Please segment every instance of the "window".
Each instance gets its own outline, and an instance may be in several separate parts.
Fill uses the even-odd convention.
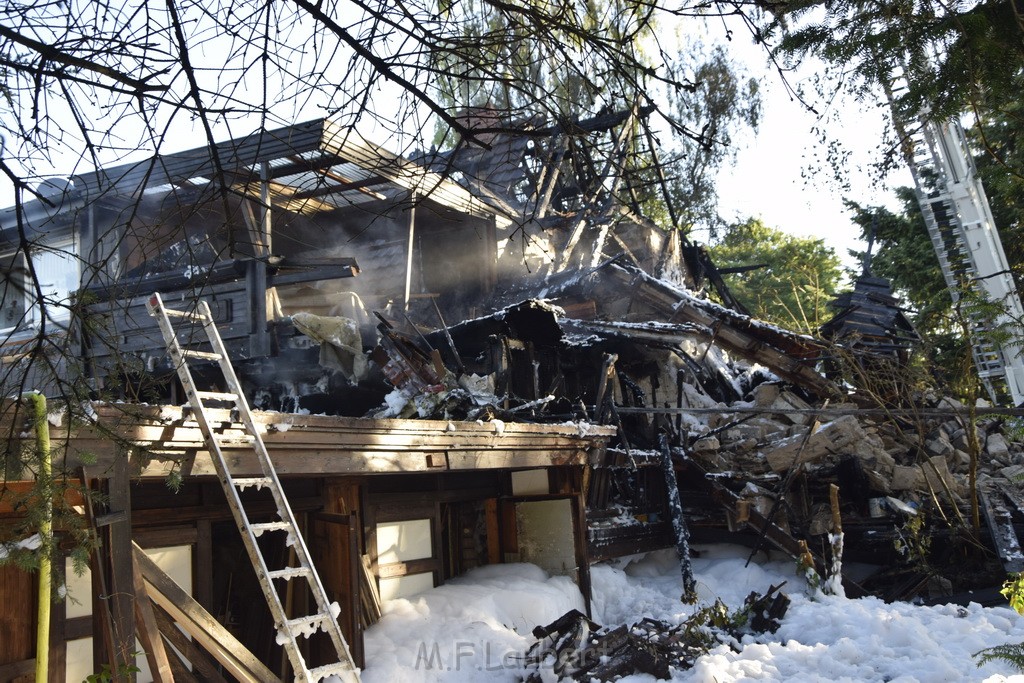
[[[39,245],[30,252],[32,264],[38,277],[43,303],[41,307],[36,289],[29,280],[29,270],[25,252],[15,252],[0,256],[0,329],[25,328],[38,322],[44,309],[49,321],[63,326],[69,318],[68,306],[72,296],[79,286],[79,263],[74,251],[74,243],[70,240]]]

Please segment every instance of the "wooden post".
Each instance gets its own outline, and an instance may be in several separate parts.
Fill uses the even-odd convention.
[[[591,606],[592,590],[587,548],[588,536],[586,513],[586,501],[582,484],[584,467],[575,467],[570,473],[571,487],[573,491],[572,504],[572,520],[574,532],[574,543],[576,562],[578,569],[577,583],[585,601],[585,611],[588,617],[592,615]]]
[[[488,295],[492,293],[497,283],[498,275],[498,259],[497,240],[498,242],[496,219],[496,215],[491,215],[487,220],[485,228],[485,241],[484,250],[485,262],[483,268],[483,292]]]
[[[260,245],[258,256],[263,257],[269,256],[272,252],[272,203],[270,193],[270,165],[268,161],[263,161],[260,167],[260,187],[262,212],[261,216]]]
[[[193,561],[193,574],[195,578],[194,591],[195,598],[207,611],[214,612],[212,579],[213,575],[212,528],[210,519],[200,519],[196,521],[197,529],[197,539]]]
[[[242,683],[264,683],[278,680],[274,674],[166,574],[136,545],[131,551],[139,565],[145,582],[148,595],[158,605],[221,664],[229,674]]]
[[[502,548],[500,536],[500,522],[497,498],[489,498],[484,501],[487,535],[487,550],[488,564],[498,564],[502,562]]]
[[[267,162],[262,162],[260,170],[260,187],[261,215],[257,239],[253,247],[255,257],[247,271],[247,292],[249,300],[250,332],[249,354],[253,357],[266,356],[270,354],[270,340],[267,328],[268,321],[267,292],[267,258],[271,252],[271,237],[272,233],[271,216],[271,203],[269,186],[270,170]]]
[[[659,441],[659,445],[662,452],[663,473],[667,490],[668,506],[673,528],[675,534],[677,551],[680,562],[683,587],[682,602],[689,604],[696,604],[697,598],[696,582],[693,572],[689,543],[689,533],[681,503],[681,499],[670,446],[666,434],[661,434]]]
[[[127,453],[123,454],[114,461],[112,476],[109,480],[109,508],[113,521],[109,525],[107,554],[110,570],[110,595],[105,596],[111,603],[112,626],[116,659],[112,664],[115,670],[115,680],[134,680],[136,676],[127,672],[128,667],[134,666],[136,645],[135,641],[134,612],[135,596],[130,513],[130,483]],[[117,669],[123,666],[125,670],[123,677],[116,675]]]
[[[49,640],[49,672],[48,683],[65,683],[67,662],[66,621],[66,612],[67,600],[62,600],[52,606]]]
[[[415,217],[417,198],[415,191],[410,191],[409,198],[410,205],[408,217],[407,244],[404,296],[403,302],[405,311],[409,310],[412,291],[412,284],[414,257],[415,227]]]

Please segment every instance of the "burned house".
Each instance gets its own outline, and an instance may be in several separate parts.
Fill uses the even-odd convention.
[[[258,555],[302,569],[290,530],[300,530],[355,665],[363,664],[362,635],[387,599],[413,595],[479,565],[523,561],[574,579],[589,600],[589,563],[654,548],[677,547],[685,561],[685,535],[741,527],[796,556],[805,551],[796,540],[821,513],[809,498],[805,509],[782,516],[735,478],[744,471],[766,487],[792,483],[797,464],[850,455],[856,476],[877,476],[874,493],[894,476],[879,437],[848,425],[830,428],[842,453],[810,440],[819,403],[844,400],[846,391],[818,371],[822,342],[773,327],[699,293],[722,283],[700,249],[640,216],[623,140],[648,112],[641,110],[552,126],[539,121],[493,126],[449,152],[396,154],[328,121],[315,121],[75,177],[23,212],[0,215],[8,267],[4,291],[6,392],[42,388],[66,412],[51,427],[56,463],[68,485],[57,506],[81,515],[100,540],[85,581],[66,565],[72,592],[91,599],[60,604],[49,636],[53,681],[77,680],[134,652],[134,634],[174,644],[200,679],[276,680],[297,674],[259,592],[265,583],[243,538],[247,527],[279,524],[279,487],[295,516],[284,542],[270,534],[253,541]],[[0,671],[10,681],[27,674],[36,646],[30,622],[5,612]],[[32,492],[28,468],[6,477],[0,519],[11,530],[26,518],[19,494]],[[33,575],[2,565],[0,599],[31,615]],[[32,438],[14,401],[2,421],[9,434],[8,473]],[[290,614],[323,607],[285,581],[274,589]],[[310,669],[331,660],[332,646],[320,639],[301,645]],[[280,484],[257,484],[262,465],[253,441],[262,444]],[[173,344],[153,316],[154,296],[174,317]],[[233,504],[214,450],[243,485]],[[174,343],[194,351],[190,380],[181,376]],[[152,617],[133,615],[133,595],[155,603]],[[240,529],[232,510],[240,505],[252,516]],[[169,653],[166,665],[184,677],[183,664]],[[177,637],[171,621],[186,629],[195,645]],[[224,352],[210,342],[208,324],[215,327]],[[224,374],[224,357],[238,378]]]
[[[223,618],[247,650],[279,670],[285,659],[254,577],[201,433],[156,323],[145,304],[158,291],[170,308],[190,309],[203,300],[221,337],[326,589],[341,610],[337,617],[356,663],[362,662],[361,633],[381,600],[415,593],[480,564],[523,560],[574,578],[588,595],[585,473],[617,430],[590,423],[586,409],[563,408],[578,419],[534,420],[546,404],[536,383],[520,376],[529,356],[552,358],[558,341],[511,312],[489,348],[504,372],[456,347],[423,344],[423,331],[488,314],[490,302],[561,270],[575,270],[601,238],[673,268],[680,254],[673,237],[626,213],[608,215],[603,178],[560,173],[581,159],[551,155],[568,135],[552,129],[544,147],[532,136],[508,145],[495,169],[469,157],[402,158],[326,121],[317,121],[75,177],[23,211],[5,214],[5,379],[8,392],[37,387],[71,408],[54,434],[63,481],[74,483],[60,504],[84,509],[88,491],[103,491],[103,509],[82,511],[101,538],[101,550],[93,559],[90,580],[128,596],[145,588],[132,582],[132,541],[158,560],[205,612]],[[53,680],[77,680],[134,652],[131,607],[89,601],[61,604],[51,639]],[[450,397],[458,386],[445,370],[441,352],[498,379],[465,390],[470,410],[410,421],[399,409],[382,418],[364,417],[404,387],[389,368],[432,371]],[[251,474],[256,465],[242,438],[231,442],[238,414],[215,405],[207,408],[234,474]],[[6,678],[17,679],[35,650],[31,630],[14,624],[0,660]],[[9,529],[23,519],[17,458],[22,446],[12,437],[3,513]],[[32,575],[4,566],[5,603],[31,596]],[[239,494],[256,519],[274,517],[273,502],[257,487]],[[624,122],[622,117],[584,124],[573,146],[608,135]],[[241,664],[225,664],[222,652],[185,658],[244,678]],[[584,406],[597,387],[581,385],[584,369],[566,369],[563,375]],[[197,363],[196,385],[215,390],[215,364]],[[73,594],[100,595],[70,569]],[[177,329],[184,345],[199,337],[199,325]],[[161,614],[180,623],[188,616],[166,611],[184,598],[167,599]],[[516,169],[535,184],[498,182]],[[268,554],[289,552],[265,539],[259,542]],[[584,229],[604,220],[600,239]],[[578,263],[555,263],[560,253],[573,254]],[[313,662],[321,657],[314,642],[305,653]],[[555,249],[568,236],[579,249]],[[548,208],[531,211],[530,193]],[[556,371],[545,366],[543,392]],[[19,423],[11,403],[7,427]]]

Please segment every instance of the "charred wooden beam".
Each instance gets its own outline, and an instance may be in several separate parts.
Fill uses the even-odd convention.
[[[1019,539],[1015,530],[1011,513],[1005,505],[1003,497],[997,494],[996,499],[983,489],[979,488],[978,493],[979,504],[986,523],[990,531],[991,539],[1004,568],[1007,573],[1018,573],[1024,570],[1024,558]],[[1004,500],[1012,500],[1008,497]]]
[[[660,438],[660,445],[663,461],[663,471],[667,492],[667,502],[674,532],[677,552],[680,563],[683,587],[681,599],[684,603],[692,604],[697,601],[696,581],[693,571],[689,542],[690,536],[683,511],[681,502],[680,493],[670,446],[666,435],[662,434]]]
[[[699,300],[686,293],[635,268],[617,264],[609,264],[599,269],[621,287],[636,287],[636,298],[663,315],[666,323],[681,320],[716,330],[715,341],[726,350],[766,366],[782,378],[824,398],[842,396],[841,389],[800,359],[816,359],[824,346],[808,338],[784,331],[708,302]]]

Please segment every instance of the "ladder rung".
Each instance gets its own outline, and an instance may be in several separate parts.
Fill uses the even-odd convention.
[[[355,673],[355,668],[350,664],[341,662],[333,664],[325,665],[309,670],[310,680],[323,680],[329,676],[334,675],[341,677],[343,682],[353,681],[358,680],[354,677]]]
[[[308,576],[312,573],[308,567],[289,567],[284,569],[271,571],[267,571],[268,578],[273,579],[289,579],[301,576]]]
[[[281,521],[282,522],[259,523],[251,524],[250,527],[254,536],[258,536],[267,531],[290,531],[293,529],[292,525],[287,522]]]
[[[239,396],[235,393],[219,392],[197,391],[196,393],[201,400],[208,401],[237,402]]]
[[[326,622],[335,618],[329,614],[318,613],[311,615],[288,620],[285,625],[286,628],[294,638],[299,635],[310,636]]]
[[[219,361],[223,358],[221,354],[214,352],[201,351],[190,349],[183,349],[182,354],[184,358],[191,358],[201,360]]]
[[[197,311],[184,311],[166,308],[163,308],[168,317],[186,319],[200,322],[204,322],[208,320],[208,318]]]
[[[232,479],[233,484],[240,489],[244,489],[251,486],[255,486],[258,490],[264,487],[269,487],[272,483],[270,478],[266,477],[236,477]]]
[[[228,436],[224,436],[215,434],[214,437],[218,445],[222,447],[233,447],[252,446],[256,439],[252,435]]]

